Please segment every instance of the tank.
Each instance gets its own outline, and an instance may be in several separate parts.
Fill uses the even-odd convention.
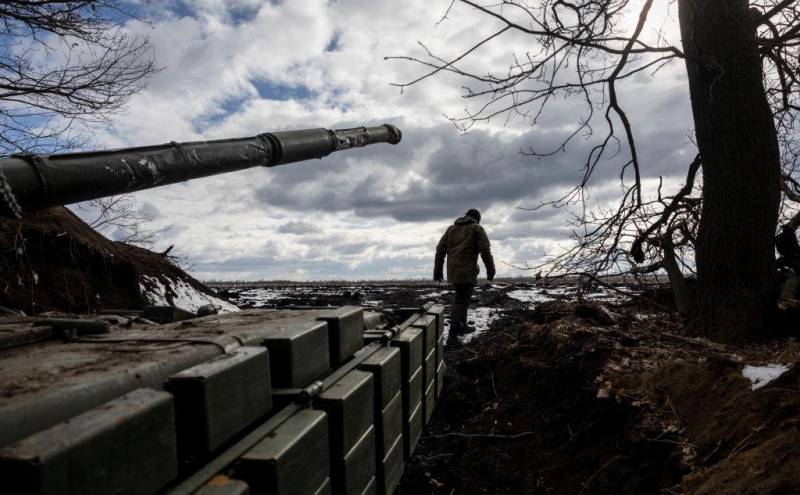
[[[401,139],[401,131],[393,125],[385,124],[378,126],[331,130],[322,128],[264,133],[251,137],[195,142],[173,142],[161,145],[110,150],[46,155],[24,154],[0,160],[0,215],[19,218],[25,213],[53,206],[62,205],[142,190],[208,176],[241,170],[258,166],[272,167],[326,156],[337,151],[379,143],[398,144]]]

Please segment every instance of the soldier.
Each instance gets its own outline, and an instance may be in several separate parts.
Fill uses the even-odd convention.
[[[434,272],[434,281],[443,281],[443,264],[447,257],[447,280],[453,285],[454,291],[453,302],[450,309],[450,328],[447,344],[458,343],[458,336],[475,331],[467,323],[467,313],[471,297],[479,272],[477,260],[479,253],[486,268],[487,279],[491,281],[495,274],[495,269],[489,241],[484,229],[479,225],[481,216],[477,209],[469,209],[465,215],[457,219],[446,231],[439,242],[436,249]]]

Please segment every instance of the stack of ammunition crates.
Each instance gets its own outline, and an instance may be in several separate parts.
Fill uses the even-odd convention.
[[[383,347],[360,363],[359,369],[371,372],[374,377],[375,386],[374,403],[374,422],[376,434],[376,465],[377,493],[391,494],[399,482],[403,472],[404,463],[403,450],[403,407],[401,388],[401,351],[393,347]]]
[[[5,392],[0,398],[0,474],[11,493],[86,495],[110,493],[144,495],[156,493],[245,494],[393,494],[441,392],[444,369],[442,341],[443,306],[421,309],[393,332],[366,327],[362,307],[346,307],[333,310],[251,310],[225,315],[215,315],[174,324],[125,329],[115,328],[107,334],[64,341],[57,340],[0,348],[0,386]],[[42,327],[20,319],[12,331],[42,333]],[[373,328],[382,320],[373,313],[368,320]]]

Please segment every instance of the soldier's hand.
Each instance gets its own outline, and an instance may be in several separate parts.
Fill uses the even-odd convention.
[[[443,280],[443,273],[438,271],[435,271],[433,276],[433,280],[436,282],[442,282]]]
[[[487,271],[487,279],[488,281],[492,281],[494,278],[496,273],[494,269],[492,269]]]

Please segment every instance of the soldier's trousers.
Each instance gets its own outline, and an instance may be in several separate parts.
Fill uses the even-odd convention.
[[[472,293],[474,289],[474,284],[469,284],[456,283],[452,285],[454,289],[453,301],[450,307],[450,327],[448,339],[448,343],[456,343],[458,335],[463,334],[467,328],[467,315]]]
[[[467,283],[454,283],[453,286],[454,290],[453,305],[462,305],[468,308],[470,304],[471,297],[474,289],[474,285]]]

